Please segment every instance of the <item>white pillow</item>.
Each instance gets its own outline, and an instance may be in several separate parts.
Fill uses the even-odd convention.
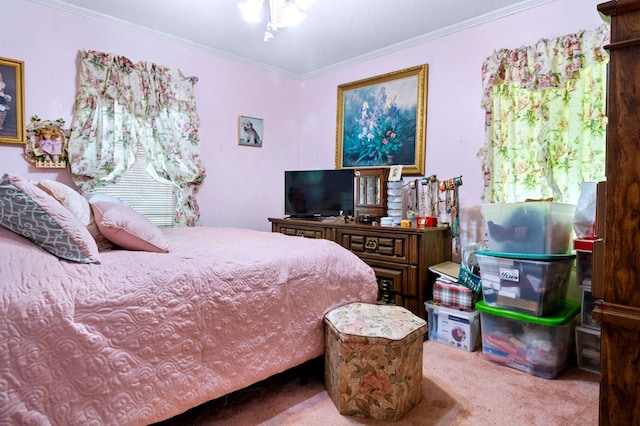
[[[91,210],[88,201],[78,192],[72,188],[60,182],[49,180],[41,180],[36,185],[52,196],[78,218],[83,225],[88,226],[91,220]]]

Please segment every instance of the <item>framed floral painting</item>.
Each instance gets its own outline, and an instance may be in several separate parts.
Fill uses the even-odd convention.
[[[336,168],[353,168],[380,167],[401,165],[404,175],[424,175],[425,163],[427,88],[428,64],[414,67],[345,84],[338,86],[337,138],[336,147]]]
[[[24,109],[24,63],[21,61],[0,57],[0,143],[25,143]]]

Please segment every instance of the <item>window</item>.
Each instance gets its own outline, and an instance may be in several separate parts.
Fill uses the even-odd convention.
[[[136,161],[117,183],[97,188],[92,192],[114,196],[124,201],[129,207],[148,218],[153,223],[161,227],[170,227],[175,226],[175,210],[176,206],[175,191],[175,185],[160,182],[153,178],[146,170],[146,152],[138,143],[136,154]]]
[[[608,55],[604,48],[609,38],[609,30],[606,24],[593,31],[584,31],[550,40],[541,40],[535,45],[512,50],[498,50],[483,63],[483,106],[486,110],[485,145],[482,153],[483,171],[485,178],[484,203],[521,202],[527,199],[552,199],[557,202],[575,204],[579,197],[582,182],[604,180],[606,133],[606,83]]]

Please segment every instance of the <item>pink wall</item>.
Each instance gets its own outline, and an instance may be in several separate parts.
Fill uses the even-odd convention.
[[[520,13],[487,23],[312,79],[305,81],[303,85],[301,140],[304,144],[302,164],[330,167],[334,164],[337,85],[422,64],[429,64],[427,119],[426,176],[435,174],[441,179],[462,175],[464,184],[460,187],[461,223],[461,244],[482,241],[482,217],[480,213],[482,182],[481,166],[477,155],[484,143],[484,114],[480,106],[481,86],[481,63],[495,50],[533,44],[541,38],[551,38],[585,29],[594,29],[603,23],[596,9],[599,0],[559,0]]]
[[[282,170],[296,167],[300,122],[300,82],[295,80],[163,40],[24,0],[0,0],[4,34],[0,39],[0,56],[25,61],[25,119],[37,114],[44,119],[64,118],[70,126],[76,88],[78,51],[82,49],[98,50],[123,55],[134,61],[148,61],[178,68],[187,76],[197,76],[199,80],[195,87],[201,125],[200,130],[202,152],[208,176],[198,196],[204,225],[237,226],[269,230],[270,226],[265,217],[282,215]],[[54,179],[70,183],[68,171],[40,170],[32,167],[22,158],[23,146],[0,144],[0,173],[7,172],[26,176],[33,180]],[[239,115],[264,118],[264,139],[263,148],[244,147],[237,144],[237,128]]]
[[[425,63],[429,64],[426,167],[427,175],[435,173],[442,179],[462,174],[464,183],[461,188],[463,229],[463,242],[481,239],[479,210],[481,181],[480,164],[476,156],[483,143],[483,115],[480,106],[480,68],[482,61],[496,49],[531,44],[543,37],[549,38],[601,25],[595,0],[558,0],[536,8],[317,77],[302,82],[211,55],[194,49],[24,0],[1,0],[4,36],[0,38],[0,56],[25,61],[25,119],[37,114],[44,119],[64,118],[70,124],[76,88],[78,50],[84,49],[98,50],[123,55],[134,61],[148,61],[179,68],[186,75],[199,77],[196,93],[201,124],[200,130],[202,151],[208,176],[199,195],[203,225],[236,226],[265,230],[271,229],[265,217],[283,215],[283,170],[298,168],[330,168],[334,166],[337,85]],[[37,180],[45,178],[71,182],[66,171],[38,170],[22,159],[22,146],[2,144],[0,148],[0,173],[9,172]],[[237,146],[237,122],[239,114],[263,118],[265,123],[263,149]]]

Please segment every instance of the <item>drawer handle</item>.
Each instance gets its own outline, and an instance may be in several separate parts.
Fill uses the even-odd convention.
[[[296,232],[296,236],[300,237],[304,237],[305,236],[305,232],[302,230],[297,230]]]
[[[375,237],[367,237],[365,241],[365,248],[369,250],[377,250],[378,246],[378,239]]]

